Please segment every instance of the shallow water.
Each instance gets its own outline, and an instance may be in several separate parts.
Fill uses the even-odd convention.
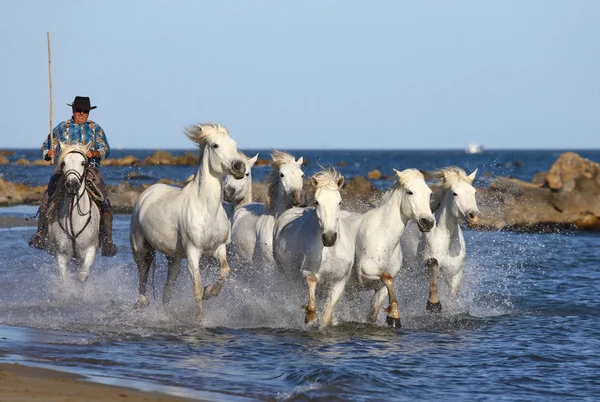
[[[324,330],[305,329],[301,307],[305,296],[291,285],[278,279],[241,276],[239,265],[218,298],[206,301],[204,326],[195,324],[190,278],[183,269],[170,307],[164,309],[160,302],[166,267],[164,259],[159,258],[155,277],[156,295],[147,311],[132,310],[137,294],[137,273],[128,244],[129,216],[116,216],[115,238],[121,252],[114,258],[97,257],[83,293],[74,285],[58,290],[53,260],[44,253],[28,248],[26,242],[34,228],[0,228],[0,305],[0,351],[6,354],[3,359],[52,364],[91,375],[96,380],[212,400],[324,400],[500,400],[595,400],[600,386],[600,326],[599,301],[595,290],[600,289],[600,236],[592,234],[521,234],[497,232],[466,232],[468,251],[464,280],[457,306],[445,308],[439,317],[425,313],[425,299],[401,296],[402,330],[386,328],[383,313],[377,325],[365,324],[367,295],[358,300],[342,299],[336,313],[335,326]],[[31,207],[0,208],[2,215],[31,216],[36,210]],[[217,266],[208,267],[208,281],[215,279]]]

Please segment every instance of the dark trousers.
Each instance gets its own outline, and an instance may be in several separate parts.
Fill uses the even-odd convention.
[[[103,197],[103,201],[99,203],[99,208],[101,213],[111,213],[112,209],[110,201],[108,198],[108,191],[98,168],[94,166],[88,166],[85,177],[88,187],[91,183],[98,190]],[[55,192],[60,180],[61,174],[60,172],[52,175],[49,181],[46,191],[43,196],[40,208],[47,208],[50,200]]]

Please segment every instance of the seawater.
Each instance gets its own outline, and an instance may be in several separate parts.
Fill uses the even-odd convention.
[[[385,327],[383,312],[377,325],[366,324],[368,293],[355,300],[343,299],[338,306],[333,327],[322,330],[304,328],[301,304],[306,302],[304,294],[282,278],[271,277],[250,279],[235,274],[236,270],[249,269],[233,260],[234,272],[219,297],[205,302],[205,322],[200,326],[195,323],[190,279],[183,268],[171,305],[163,308],[160,293],[166,277],[166,261],[159,256],[155,277],[156,296],[147,310],[133,311],[137,293],[137,272],[128,242],[129,215],[115,217],[115,239],[121,251],[114,259],[98,256],[82,293],[75,284],[62,291],[57,287],[55,263],[47,254],[27,248],[27,238],[33,233],[34,227],[0,228],[0,348],[5,360],[52,365],[90,375],[93,380],[213,400],[307,401],[436,400],[596,400],[600,385],[600,306],[596,292],[600,287],[600,236],[593,233],[547,234],[522,234],[507,232],[466,232],[467,258],[458,304],[436,316],[425,313],[425,300],[402,297],[405,284],[397,277],[403,328],[396,330]],[[497,173],[504,168],[513,170],[513,176],[531,177],[538,171],[547,170],[560,152],[543,151],[501,156],[456,154],[445,159],[435,152],[407,151],[405,156],[391,162],[382,159],[363,161],[356,155],[339,156],[340,160],[358,164],[360,176],[370,169],[392,165],[399,170],[410,166],[425,169],[453,165]],[[35,214],[35,206],[0,208],[0,214],[25,217]],[[337,162],[324,151],[322,159],[306,151],[311,163]],[[215,263],[204,268],[206,282],[214,281],[218,272]],[[165,178],[169,167],[156,174]]]

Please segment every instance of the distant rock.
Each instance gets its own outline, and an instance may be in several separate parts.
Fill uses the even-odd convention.
[[[9,164],[9,160],[5,155],[1,154],[0,155],[0,165],[4,165]]]

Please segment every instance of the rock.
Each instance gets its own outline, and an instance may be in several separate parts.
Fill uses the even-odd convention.
[[[4,165],[9,164],[9,159],[4,155],[0,154],[0,165]]]
[[[9,156],[14,156],[14,151],[10,150],[0,150],[0,155],[8,157]]]
[[[381,179],[382,175],[380,171],[377,169],[368,172],[367,177],[368,179],[373,180],[377,180]]]
[[[577,154],[572,152],[567,152],[560,155],[558,159],[553,164],[548,173],[547,178],[548,186],[552,189],[560,189],[565,183],[579,178],[592,179],[596,180],[597,183],[600,183],[600,165],[587,159],[583,158]]]
[[[270,165],[271,161],[272,160],[266,159],[257,159],[257,160],[254,165],[255,166],[266,166]]]
[[[141,162],[138,158],[130,155],[127,155],[122,158],[118,159],[108,158],[102,161],[102,166],[138,166],[142,163]]]
[[[29,160],[25,159],[26,158],[21,158],[14,162],[14,165],[28,165],[30,164]]]
[[[349,164],[345,161],[341,161],[337,163],[337,166],[340,167],[345,167]]]

